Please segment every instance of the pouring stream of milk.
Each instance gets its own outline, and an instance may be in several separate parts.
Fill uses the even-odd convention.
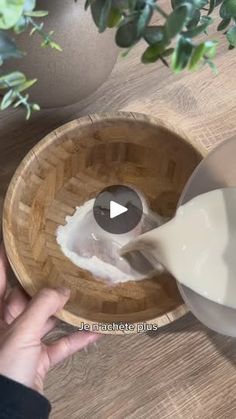
[[[128,257],[128,253],[139,250],[154,266],[159,262],[181,283],[201,295],[215,302],[231,307],[236,308],[236,188],[223,188],[200,195],[183,205],[179,207],[174,218],[165,224],[141,235],[123,246],[120,253]]]

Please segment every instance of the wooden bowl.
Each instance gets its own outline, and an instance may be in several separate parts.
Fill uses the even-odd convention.
[[[126,184],[133,185],[143,192],[150,203],[152,209],[162,215],[170,217],[174,214],[179,197],[186,182],[194,169],[201,160],[203,152],[200,147],[187,141],[171,131],[157,120],[141,114],[123,113],[92,115],[73,121],[55,130],[38,143],[24,158],[13,177],[9,187],[5,201],[3,220],[3,232],[7,254],[16,276],[28,294],[32,296],[43,287],[65,286],[71,288],[71,299],[58,317],[75,326],[80,326],[82,322],[91,326],[95,323],[114,323],[126,322],[134,325],[133,331],[142,330],[141,322],[162,326],[181,316],[187,311],[180,296],[174,279],[167,272],[156,278],[135,282],[128,282],[111,287],[106,283],[93,277],[89,272],[80,269],[64,256],[56,241],[55,233],[58,226],[65,223],[66,215],[73,214],[75,207],[96,196],[104,187],[114,184]],[[118,333],[115,329],[110,333]],[[104,329],[99,331],[107,333]]]

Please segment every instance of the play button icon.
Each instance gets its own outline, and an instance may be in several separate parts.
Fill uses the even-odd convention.
[[[111,201],[110,204],[110,218],[112,219],[128,211],[128,208],[124,207],[124,206],[117,203],[113,201]]]
[[[99,226],[106,231],[113,234],[123,234],[128,232],[135,228],[142,218],[143,210],[141,198],[135,190],[125,185],[112,185],[102,190],[95,199],[93,210],[94,217]]]

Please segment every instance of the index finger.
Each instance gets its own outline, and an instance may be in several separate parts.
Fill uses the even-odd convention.
[[[42,333],[49,318],[54,315],[64,307],[69,298],[70,294],[70,290],[65,288],[61,288],[53,289],[45,288],[35,295],[23,313],[14,321],[12,325],[19,333],[22,338],[29,336],[36,338],[41,338]]]

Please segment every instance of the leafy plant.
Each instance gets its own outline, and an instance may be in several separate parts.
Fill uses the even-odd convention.
[[[4,61],[13,58],[21,58],[24,56],[24,52],[18,49],[15,41],[12,36],[12,34],[18,35],[24,31],[29,30],[30,37],[37,32],[42,38],[41,47],[50,47],[60,51],[61,49],[59,45],[52,40],[53,31],[49,33],[45,33],[43,29],[43,22],[39,23],[37,21],[38,18],[43,18],[48,15],[48,12],[43,10],[35,10],[36,4],[36,0],[0,0],[0,85],[0,89],[4,95],[1,102],[1,111],[12,105],[13,107],[24,106],[26,110],[26,118],[29,119],[32,111],[36,111],[40,109],[38,104],[29,102],[29,96],[30,95],[23,93],[37,81],[36,79],[28,80],[24,74],[16,70],[9,73],[4,73],[2,69],[3,67]]]
[[[233,49],[236,45],[236,0],[171,0],[172,11],[168,13],[160,6],[158,0],[87,0],[85,4],[86,9],[90,8],[93,19],[100,32],[104,32],[107,28],[116,27],[116,42],[119,47],[129,49],[126,53],[138,43],[142,39],[146,42],[147,46],[142,56],[142,63],[153,63],[159,60],[165,65],[170,67],[176,74],[185,69],[192,71],[198,69],[201,65],[208,64],[215,73],[217,71],[213,59],[216,56],[217,40],[203,39],[198,40],[198,36],[202,34],[206,37],[210,26],[213,22],[211,15],[215,8],[218,8],[220,19],[217,30],[225,32],[229,45],[229,49]],[[163,22],[159,25],[151,25],[152,18],[155,13],[161,16]]]
[[[85,9],[90,9],[94,21],[100,32],[104,32],[107,28],[116,28],[116,42],[119,47],[126,49],[124,56],[140,41],[144,39],[146,46],[141,58],[143,63],[153,63],[160,60],[165,66],[169,66],[176,74],[186,69],[193,71],[205,64],[209,65],[213,71],[217,71],[213,60],[215,56],[218,42],[208,38],[208,30],[213,22],[211,15],[216,7],[220,18],[217,29],[224,32],[229,44],[229,50],[236,47],[236,0],[170,0],[172,11],[168,12],[162,8],[157,0],[80,0],[85,2]],[[36,0],[0,0],[0,89],[4,94],[1,103],[1,110],[6,109],[10,106],[17,107],[21,105],[26,108],[26,119],[30,117],[32,111],[39,110],[39,105],[29,101],[29,95],[24,92],[35,83],[36,79],[28,80],[24,74],[16,70],[7,74],[3,72],[4,63],[7,59],[24,57],[24,52],[19,50],[14,38],[23,31],[28,31],[31,36],[36,32],[42,37],[41,46],[54,48],[61,51],[60,46],[52,39],[53,31],[45,33],[43,29],[43,22],[38,23],[38,19],[47,17],[48,12],[43,10],[36,10]],[[152,24],[153,14],[158,14],[161,18],[161,24],[157,25]],[[198,35],[203,35],[205,39],[201,36],[199,40]]]

